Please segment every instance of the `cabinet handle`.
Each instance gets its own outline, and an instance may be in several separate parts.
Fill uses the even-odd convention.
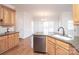
[[[3,19],[0,19],[0,22],[3,22]]]

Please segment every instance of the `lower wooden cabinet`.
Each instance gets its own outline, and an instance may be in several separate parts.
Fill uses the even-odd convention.
[[[69,51],[64,48],[60,46],[56,45],[56,55],[69,55]]]
[[[48,45],[47,50],[49,55],[50,54],[55,55],[55,44],[53,42],[49,41],[48,40],[48,44],[46,45]]]
[[[59,40],[56,40],[56,45],[58,45],[68,50],[69,50],[70,45],[67,43],[63,42]]]
[[[14,46],[18,44],[19,44],[19,34],[17,33],[15,34],[14,35],[14,39],[13,37],[14,41]]]
[[[4,37],[0,37],[0,53],[4,53],[2,52],[6,51],[7,47],[6,42],[7,44],[6,40],[7,36],[2,36]]]
[[[71,55],[79,55],[78,51],[73,47],[70,47],[70,52],[69,50],[70,54]]]
[[[0,54],[14,47],[19,44],[19,33],[12,33],[14,34],[10,34],[5,36],[1,36],[0,39]]]
[[[58,40],[54,38],[47,36],[47,40],[46,38],[47,42],[47,53],[50,55],[79,55],[79,52],[71,45],[67,43],[60,40]]]
[[[14,37],[13,34],[6,36],[8,37],[7,41],[8,40],[7,44],[8,42],[8,48],[12,48],[14,43],[12,42],[14,42],[13,37]]]

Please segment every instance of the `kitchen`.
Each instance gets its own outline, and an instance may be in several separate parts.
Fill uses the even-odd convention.
[[[19,54],[21,53],[21,55],[23,50],[22,49],[22,48],[26,48],[24,52],[23,53],[23,54],[27,55],[30,54],[30,55],[38,54],[57,55],[77,55],[79,54],[78,50],[79,52],[79,48],[78,44],[79,46],[78,33],[79,35],[78,28],[79,22],[78,18],[79,14],[78,16],[79,5],[65,4],[36,4],[38,5],[34,4],[15,4],[9,5],[5,4],[7,5],[0,5],[0,35],[1,38],[0,38],[2,43],[0,43],[0,49],[1,47],[0,53],[4,55],[5,54],[9,54],[10,52],[11,56],[13,53],[14,55]],[[22,42],[23,40],[22,45],[24,41],[24,43],[25,46],[17,48],[19,46],[21,42],[21,40]],[[12,52],[13,51],[17,51],[16,53]],[[30,52],[30,49],[32,49],[32,52]],[[22,50],[21,52],[20,53],[20,48]],[[11,50],[14,48],[15,48],[17,49]],[[26,51],[28,50],[29,52],[27,53]],[[3,39],[6,39],[4,42]],[[26,40],[27,42],[26,44],[25,42]],[[9,51],[10,49],[11,51]]]

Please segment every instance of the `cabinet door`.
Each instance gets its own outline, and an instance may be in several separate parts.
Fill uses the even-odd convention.
[[[70,45],[69,44],[62,41],[56,40],[56,44],[68,50],[69,50]]]
[[[70,47],[70,51],[69,49],[70,55],[79,55],[79,53],[74,47]]]
[[[14,46],[18,45],[19,43],[19,33],[15,33],[14,36]]]
[[[3,8],[0,4],[0,25],[2,25],[3,21]]]
[[[48,40],[54,43],[56,43],[56,39],[53,38],[48,36],[47,39]]]
[[[56,48],[55,50],[56,47],[54,43],[50,41],[48,41],[47,46],[47,53],[50,55],[55,55],[56,51],[55,53]]]
[[[73,4],[73,15],[74,23],[79,23],[79,4]]]
[[[14,45],[13,46],[14,42],[13,37],[14,37],[12,33],[11,35],[8,35],[8,45],[9,47],[7,48],[12,48]]]
[[[15,11],[11,10],[10,9],[11,17],[11,25],[15,25]]]
[[[2,52],[6,51],[7,47],[6,42],[7,37],[6,36],[2,36],[1,38],[0,36],[0,53],[4,53]]]
[[[69,55],[69,51],[60,46],[56,45],[56,55]]]
[[[10,25],[11,20],[10,15],[10,10],[8,8],[4,7],[4,20],[3,18],[4,25]]]
[[[3,8],[0,4],[0,19],[3,19]]]

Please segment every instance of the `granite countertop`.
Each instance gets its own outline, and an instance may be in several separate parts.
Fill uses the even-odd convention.
[[[65,40],[55,37],[54,38],[54,34],[48,34],[45,36],[49,36],[58,40],[60,40],[69,44],[74,47],[75,47],[76,50],[79,51],[79,37],[78,36],[74,36],[74,38],[69,38],[72,40]],[[33,34],[36,35],[46,35],[44,34]]]
[[[20,33],[18,32],[16,32],[12,31],[14,32],[2,33],[1,32],[0,37],[12,34],[16,33]]]
[[[74,40],[72,37],[71,40],[65,40],[58,38],[57,38],[52,35],[48,35],[48,36],[58,39],[56,40],[60,40],[69,44],[74,47],[78,52],[79,50],[79,37],[78,36],[74,36]]]

